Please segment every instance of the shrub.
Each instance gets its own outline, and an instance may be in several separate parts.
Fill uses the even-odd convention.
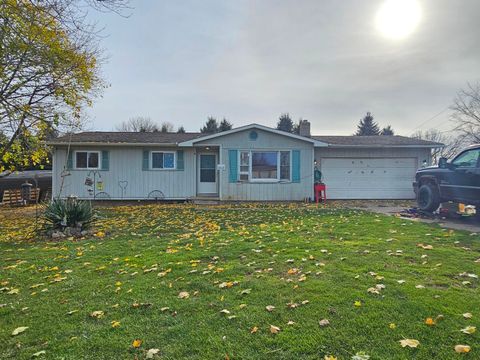
[[[45,207],[43,215],[47,228],[52,229],[63,229],[68,227],[84,229],[88,228],[95,220],[95,213],[90,203],[91,202],[81,200],[71,199],[54,199]]]

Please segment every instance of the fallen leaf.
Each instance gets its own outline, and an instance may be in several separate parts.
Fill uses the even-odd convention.
[[[319,325],[322,327],[326,327],[326,326],[330,325],[330,323],[328,319],[323,319],[319,321]]]
[[[361,301],[358,301],[358,300],[354,302],[354,306],[357,307],[361,307],[362,305]]]
[[[113,328],[115,328],[120,327],[120,323],[119,321],[115,321],[115,320],[111,322],[112,329]]]
[[[420,344],[418,340],[412,339],[404,339],[399,341],[402,347],[407,347],[407,346],[411,348],[417,348],[419,344]]]
[[[272,334],[276,334],[280,332],[282,330],[278,327],[273,325],[270,325],[270,331]]]
[[[467,312],[468,313],[464,313],[463,316],[465,319],[470,319],[474,316],[472,314]]]
[[[256,326],[254,326],[250,331],[251,334],[253,334],[257,332],[258,331],[258,327]]]
[[[470,352],[471,348],[470,346],[466,345],[456,345],[454,349],[455,349],[455,352],[460,353],[466,353]]]
[[[90,315],[90,317],[96,318],[98,319],[103,317],[104,316],[104,312],[102,311],[93,311]]]
[[[141,346],[142,342],[143,341],[139,339],[135,339],[132,343],[132,346],[135,348],[139,348]]]
[[[14,336],[16,336],[22,333],[30,327],[19,327],[14,330],[13,331],[11,335]]]
[[[394,323],[390,323],[389,326],[390,329],[395,329],[396,328],[396,324]]]
[[[190,297],[188,296],[190,296],[188,292],[184,291],[183,291],[178,294],[178,298],[182,299],[186,299]]]
[[[426,318],[425,320],[425,324],[431,326],[435,325],[436,324],[435,320],[432,319],[434,318]]]
[[[33,354],[32,353],[32,357],[38,357],[42,355],[45,355],[46,353],[46,351],[44,350],[42,350],[37,352]]]
[[[272,305],[268,305],[267,307],[266,305],[266,309],[268,312],[272,312],[275,308],[276,307]]]
[[[472,334],[476,332],[476,327],[474,326],[467,326],[466,328],[459,330],[462,332],[466,334]]]
[[[146,354],[146,359],[153,359],[155,355],[157,355],[160,351],[159,349],[153,348],[151,349],[149,349]]]

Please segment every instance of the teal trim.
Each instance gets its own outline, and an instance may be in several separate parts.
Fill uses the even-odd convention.
[[[184,151],[182,150],[178,150],[177,153],[177,170],[184,170]]]
[[[101,168],[101,170],[108,171],[109,169],[109,151],[102,151]]]
[[[67,170],[69,170],[73,169],[73,152],[70,148],[70,150],[66,150],[68,151],[67,164],[66,163]]]
[[[149,170],[149,152],[148,150],[144,150],[143,153],[142,166],[142,170],[145,171]]]
[[[236,150],[230,150],[228,151],[229,155],[229,183],[233,183],[237,182],[238,178],[238,151]]]
[[[292,150],[292,182],[297,183],[301,182],[300,181],[300,150]]]

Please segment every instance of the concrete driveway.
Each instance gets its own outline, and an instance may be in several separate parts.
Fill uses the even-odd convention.
[[[364,210],[391,216],[395,216],[409,220],[422,222],[426,223],[437,224],[441,227],[451,229],[467,231],[468,232],[480,234],[480,220],[469,217],[466,217],[458,219],[441,217],[437,216],[431,218],[421,217],[410,217],[402,216],[402,212],[408,209],[414,208],[417,204],[413,201],[393,201],[389,200],[381,201],[361,201],[348,202],[346,201],[344,205],[347,207]]]

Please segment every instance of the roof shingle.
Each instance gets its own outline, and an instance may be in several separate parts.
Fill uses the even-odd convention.
[[[50,143],[55,145],[72,143],[73,144],[79,144],[83,143],[88,144],[100,143],[105,144],[154,144],[163,145],[176,144],[204,136],[205,134],[195,132],[179,133],[145,132],[107,132],[95,131],[93,132],[84,132],[72,134],[68,134],[51,140]],[[331,146],[384,147],[420,146],[431,147],[443,146],[443,144],[419,139],[401,136],[319,136],[313,135],[312,139],[327,143]]]

